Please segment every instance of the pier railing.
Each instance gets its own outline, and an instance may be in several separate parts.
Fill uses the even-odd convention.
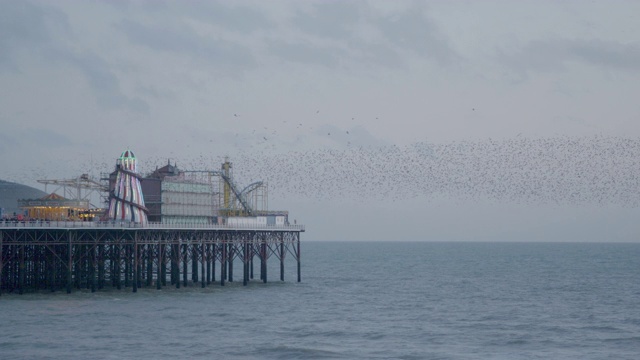
[[[0,221],[0,228],[94,228],[98,229],[111,228],[116,229],[120,228],[125,229],[131,228],[142,229],[186,229],[231,230],[277,230],[296,231],[305,232],[305,226],[296,224],[280,225],[252,224],[213,224],[191,223],[178,223],[174,224],[162,223],[152,223],[142,224],[129,222],[107,221],[94,221],[90,222],[84,221]]]

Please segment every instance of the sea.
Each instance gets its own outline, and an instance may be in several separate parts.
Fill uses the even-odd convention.
[[[640,244],[607,243],[341,242],[308,242],[302,241],[302,282],[296,282],[296,261],[290,256],[285,262],[285,281],[279,280],[279,263],[271,257],[266,285],[256,278],[246,286],[237,280],[222,287],[218,282],[203,289],[198,285],[184,288],[142,289],[133,294],[130,288],[120,290],[29,293],[22,295],[3,293],[0,297],[0,358],[9,359],[640,359]],[[239,263],[235,274],[242,274]]]

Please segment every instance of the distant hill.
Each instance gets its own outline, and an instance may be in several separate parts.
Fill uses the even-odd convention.
[[[11,215],[15,212],[23,211],[17,207],[17,200],[22,199],[37,199],[47,195],[45,192],[32,187],[16,183],[0,180],[0,208],[3,208],[3,214],[7,214]]]

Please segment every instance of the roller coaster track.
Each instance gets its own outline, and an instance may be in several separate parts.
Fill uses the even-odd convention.
[[[215,176],[220,176],[229,186],[231,190],[235,196],[241,204],[245,212],[250,216],[254,216],[254,211],[247,200],[245,196],[252,191],[264,183],[261,181],[255,182],[245,187],[241,192],[231,178],[226,175],[221,171],[192,170],[190,171],[183,171],[186,173],[206,173]]]

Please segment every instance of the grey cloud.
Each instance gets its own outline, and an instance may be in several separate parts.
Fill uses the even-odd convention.
[[[400,54],[393,48],[387,45],[377,43],[377,44],[354,43],[349,46],[355,52],[351,55],[361,63],[378,65],[390,68],[396,68],[401,66],[403,60]]]
[[[439,32],[437,28],[426,16],[420,7],[415,7],[402,14],[383,18],[376,20],[375,22],[385,38],[394,45],[407,50],[412,51],[420,55],[434,60],[441,65],[448,65],[457,60],[459,56],[448,44],[444,36]]]
[[[299,12],[293,20],[293,24],[306,33],[316,36],[330,38],[340,40],[352,37],[354,33],[353,28],[360,17],[360,11],[354,2],[334,1],[320,3],[316,5],[311,12]]]
[[[243,34],[248,34],[265,29],[271,28],[274,25],[263,14],[249,7],[241,6],[228,6],[231,2],[215,1],[198,1],[198,6],[186,6],[186,10],[190,16],[201,21],[214,24],[219,25],[230,31],[237,32]]]
[[[331,68],[335,67],[339,65],[339,58],[346,55],[345,51],[336,46],[314,46],[310,44],[292,43],[288,43],[276,41],[267,41],[268,47],[271,52],[278,54],[278,56],[288,61],[305,64],[312,64],[319,65]]]
[[[323,2],[315,6],[312,11],[298,12],[292,23],[305,34],[341,43],[345,48],[349,49],[352,55],[362,61],[375,64],[394,67],[400,65],[402,57],[398,55],[398,50],[409,51],[416,55],[430,59],[444,66],[458,60],[459,56],[448,44],[445,38],[428,18],[419,3],[406,11],[392,16],[376,17],[371,10],[359,3],[338,1],[338,2]],[[364,24],[379,32],[379,39],[363,39],[356,29]]]
[[[560,40],[534,41],[529,43],[518,52],[510,55],[499,52],[509,66],[523,72],[530,70],[544,72],[564,71],[568,62],[579,62],[607,69],[628,70],[635,71],[640,70],[640,44],[636,43],[624,44],[608,41],[578,39],[580,40]]]
[[[251,7],[242,5],[247,1],[219,1],[203,0],[183,2],[151,0],[133,2],[111,1],[107,2],[110,6],[114,8],[119,12],[127,13],[158,14],[167,15],[174,19],[178,19],[184,17],[195,19],[199,21],[219,26],[229,31],[247,35],[257,31],[272,28],[274,25],[264,14]]]
[[[4,130],[0,133],[0,152],[2,153],[6,153],[8,152],[10,148],[15,147],[18,143],[15,138],[9,134],[6,133],[6,130],[2,129]]]
[[[595,41],[578,41],[570,44],[571,53],[578,58],[586,62],[594,65],[627,70],[640,70],[640,43],[630,44],[622,44],[613,42]]]
[[[27,141],[39,144],[39,146],[51,147],[52,148],[61,147],[71,145],[74,143],[65,135],[56,132],[51,130],[40,128],[32,129],[25,131],[24,135],[24,139]]]
[[[24,49],[31,51],[46,47],[53,42],[52,33],[57,33],[62,32],[65,36],[69,36],[69,27],[66,15],[58,10],[47,6],[37,5],[27,1],[1,1],[0,6],[0,48],[0,64],[10,68],[15,71],[19,68],[14,62],[13,58],[14,52]]]
[[[249,49],[235,43],[219,39],[204,37],[193,32],[185,26],[181,26],[170,28],[166,24],[163,26],[148,26],[126,20],[117,25],[123,31],[131,43],[147,47],[154,50],[190,56],[211,63],[215,63],[236,68],[243,67],[253,66],[255,61]]]
[[[116,76],[107,66],[103,66],[100,62],[94,62],[89,58],[84,57],[78,59],[77,65],[83,72],[88,82],[94,91],[96,96],[96,100],[98,104],[105,108],[118,109],[123,108],[142,113],[148,113],[149,109],[149,105],[144,101],[138,97],[129,97],[122,93],[120,89],[120,82]]]
[[[106,108],[119,108],[124,107],[131,110],[142,112],[147,111],[148,106],[140,99],[128,97],[122,93],[118,79],[104,60],[96,55],[68,48],[64,43],[66,39],[74,37],[65,14],[59,10],[42,4],[35,4],[24,1],[3,1],[0,6],[0,64],[10,68],[14,71],[25,71],[14,63],[12,58],[16,52],[23,51],[30,56],[43,60],[42,65],[47,66],[56,65],[60,66],[69,65],[74,69],[82,72],[93,92],[98,104]]]
[[[356,59],[358,63],[374,64],[389,67],[398,67],[402,60],[397,51],[388,44],[379,41],[373,42],[366,41],[358,36],[355,28],[362,21],[368,21],[366,9],[354,2],[332,1],[319,3],[309,12],[298,12],[296,17],[292,21],[294,26],[305,34],[328,40],[334,45],[326,45],[322,48],[314,50],[312,45],[287,45],[271,42],[271,48],[276,54],[289,60],[295,60],[299,62],[319,63],[326,66],[334,66],[340,63],[339,58],[351,58]],[[348,67],[347,63],[342,63],[343,66]]]
[[[63,65],[69,65],[75,70],[79,70],[84,76],[95,97],[97,104],[106,109],[125,109],[141,113],[148,113],[149,107],[147,103],[138,97],[129,97],[122,92],[120,82],[117,75],[111,70],[112,68],[104,59],[93,53],[89,52],[82,53],[70,51],[64,48],[56,48],[46,52],[47,59]]]
[[[12,43],[17,44],[24,43],[28,44],[33,43],[44,43],[50,39],[45,23],[46,14],[43,8],[35,6],[29,2],[3,1],[0,5],[2,10],[0,13],[0,30],[4,36],[1,37],[3,44]]]
[[[0,133],[0,149],[6,150],[6,147],[13,147],[21,149],[27,147],[38,146],[53,149],[74,144],[67,136],[45,128],[30,128],[7,133]]]

